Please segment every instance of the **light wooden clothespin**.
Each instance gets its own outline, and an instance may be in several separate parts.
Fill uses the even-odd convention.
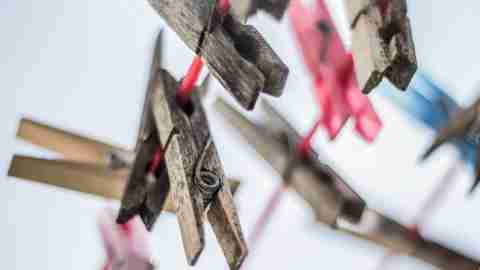
[[[276,96],[281,96],[288,74],[288,68],[281,60],[255,28],[241,23],[229,13],[225,14],[221,20],[212,18],[212,1],[202,0],[149,0],[150,4],[164,19],[167,23],[179,36],[188,47],[203,58],[209,67],[211,72],[219,81],[236,99],[245,109],[252,110],[258,97],[261,92]]]
[[[417,63],[414,44],[409,19],[407,15],[407,5],[406,0],[345,0],[348,15],[352,30],[352,49],[357,79],[360,87],[364,93],[369,93],[380,83],[383,77],[387,77],[398,89],[405,90],[408,86],[417,69]]]

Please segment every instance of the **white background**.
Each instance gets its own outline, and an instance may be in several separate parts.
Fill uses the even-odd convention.
[[[26,115],[51,124],[100,138],[127,147],[132,147],[138,124],[155,35],[164,23],[146,1],[110,0],[63,1],[1,0],[0,5],[0,119],[3,129],[0,133],[0,214],[0,269],[99,269],[105,256],[96,226],[96,214],[107,205],[118,205],[99,198],[7,178],[6,173],[13,152],[44,156],[52,155],[14,139],[20,116]],[[349,123],[335,143],[329,143],[323,130],[315,137],[315,149],[327,154],[335,166],[373,207],[405,223],[409,223],[440,177],[456,159],[456,151],[446,146],[425,164],[417,165],[418,157],[432,139],[433,133],[412,121],[380,96],[381,89],[370,96],[384,122],[384,129],[374,145],[368,145],[358,138]],[[290,192],[282,202],[257,249],[252,250],[248,269],[373,269],[385,251],[381,248],[337,233],[314,222],[310,211],[298,196]],[[474,0],[454,1],[409,1],[410,16],[412,20],[419,64],[443,85],[463,104],[469,104],[477,94],[473,90],[480,69],[478,28],[480,3]],[[244,180],[237,199],[244,232],[248,234],[268,197],[281,180],[241,137],[215,113],[210,111],[211,122],[215,137],[227,174]],[[309,75],[304,67],[291,32],[288,18],[279,24],[263,14],[249,21],[261,31],[290,68],[290,75],[284,96],[272,101],[302,133],[306,131],[317,115]],[[452,187],[446,201],[422,230],[425,235],[480,258],[480,222],[477,217],[480,206],[480,194],[469,198],[464,196],[471,183],[471,171],[465,167]],[[153,248],[159,269],[187,269],[175,216],[163,215],[153,231]],[[171,31],[167,29],[164,65],[178,77],[184,73],[193,55]],[[211,229],[207,229],[207,246],[197,265],[197,269],[228,269]],[[431,267],[401,256],[391,265],[391,269],[427,269]],[[337,20],[344,22],[342,6],[338,1],[329,0]],[[225,92],[216,83],[213,88],[215,93]]]

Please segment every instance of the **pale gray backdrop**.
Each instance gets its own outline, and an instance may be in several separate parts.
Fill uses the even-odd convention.
[[[14,139],[19,118],[23,115],[130,147],[134,143],[155,34],[165,24],[145,1],[109,0],[62,1],[2,0],[0,4],[0,89],[2,131],[0,135],[0,171],[2,175],[0,183],[0,269],[100,269],[104,256],[95,221],[98,211],[107,205],[118,206],[113,202],[5,177],[11,156],[15,152],[47,156],[52,155]],[[345,128],[335,143],[328,143],[324,132],[319,132],[315,138],[315,148],[325,153],[372,207],[379,209],[405,223],[410,222],[429,192],[456,157],[454,148],[445,147],[427,163],[417,167],[417,158],[431,140],[433,133],[414,123],[375,92],[371,97],[385,124],[384,129],[375,144],[367,145],[355,135],[350,124]],[[258,248],[252,251],[248,269],[373,269],[386,250],[342,235],[314,223],[310,212],[296,194],[291,193],[283,200]],[[472,92],[480,65],[478,49],[479,2],[474,0],[454,1],[431,1],[409,1],[418,57],[421,67],[438,79],[464,105],[479,93]],[[252,148],[211,110],[209,114],[217,143],[227,174],[244,180],[238,199],[240,215],[245,233],[249,233],[255,220],[267,199],[281,179],[264,162],[256,157]],[[291,33],[288,19],[279,24],[262,15],[249,21],[258,27],[289,66],[291,72],[284,96],[275,100],[275,105],[282,110],[301,132],[305,132],[314,120],[317,112],[314,102],[309,75],[304,67]],[[426,235],[480,258],[480,222],[477,217],[480,206],[480,194],[467,199],[463,197],[471,183],[471,172],[465,169],[453,186],[445,203],[422,230]],[[160,269],[187,269],[176,220],[173,216],[166,215],[159,220],[152,235],[155,257]],[[177,76],[184,74],[193,56],[170,30],[166,30],[166,45],[165,65]],[[196,269],[227,269],[225,261],[210,229],[208,229],[207,246]],[[427,266],[406,258],[397,258],[390,269],[432,269]],[[341,1],[330,0],[336,19],[344,24]],[[215,93],[223,92],[216,83],[213,88]],[[350,39],[344,30],[344,40]]]

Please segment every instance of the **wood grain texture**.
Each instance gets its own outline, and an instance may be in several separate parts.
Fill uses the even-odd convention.
[[[119,170],[113,170],[106,167],[93,164],[84,163],[61,160],[50,160],[18,155],[14,155],[7,175],[19,178],[24,179],[86,193],[98,195],[110,199],[116,199],[120,197],[126,184],[122,179],[129,171],[125,169]]]
[[[364,214],[361,221],[357,224],[353,224],[343,223],[339,230],[360,238],[377,243],[391,250],[396,253],[407,255],[414,257],[432,265],[440,269],[447,270],[457,269],[462,270],[478,270],[480,267],[480,263],[476,260],[462,254],[432,241],[427,240],[419,235],[414,234],[411,230],[389,218],[369,209]]]
[[[405,0],[393,0],[388,2],[387,7],[384,14],[380,9],[376,0],[346,0],[347,11],[352,28],[352,50],[357,78],[358,84],[364,93],[369,93],[380,83],[384,76],[388,78],[398,89],[405,90],[408,86],[417,69],[416,55],[409,18],[407,16],[407,5]]]
[[[8,172],[8,176],[62,188],[69,190],[97,196],[108,199],[120,200],[124,191],[128,174],[128,169],[124,169],[114,170],[96,165],[60,160],[50,160],[18,155],[14,155]],[[162,210],[174,213],[176,209],[176,205],[172,197],[171,193],[169,193]],[[230,180],[228,182],[233,195],[241,183],[237,180]]]
[[[155,91],[153,94],[152,104],[153,112],[158,132],[159,140],[164,147],[171,136],[171,141],[168,148],[164,149],[164,157],[170,181],[172,195],[177,204],[177,217],[181,231],[183,243],[188,262],[191,266],[195,264],[204,247],[204,231],[202,217],[204,208],[202,198],[199,190],[195,188],[194,179],[195,166],[199,153],[197,146],[192,136],[193,132],[188,116],[176,102],[176,91],[179,86],[177,82],[167,71],[161,70],[156,83]]]
[[[252,110],[261,91],[279,96],[281,94],[288,75],[288,69],[257,31],[252,26],[244,25],[228,14],[224,21],[229,22],[218,26],[206,36],[201,49],[202,57],[206,60],[211,72],[221,83],[237,100],[247,110]],[[208,1],[188,0],[148,0],[153,8],[163,17],[170,27],[174,30],[190,49],[196,50],[201,36],[207,27],[209,16],[209,10]]]
[[[226,258],[229,266],[231,270],[235,270],[239,269],[247,255],[247,246],[243,234],[231,191],[230,184],[225,179],[225,175],[219,155],[214,144],[212,144],[207,153],[203,162],[203,168],[214,173],[222,179],[223,184],[217,192],[208,210],[207,215],[209,221]],[[192,98],[192,102],[194,106],[195,110],[190,117],[191,124],[197,132],[193,134],[197,142],[197,145],[205,145],[211,137],[210,131],[208,127],[208,120],[198,95],[194,92]]]
[[[165,151],[165,160],[174,200],[177,202],[177,215],[181,230],[185,250],[189,264],[194,265],[204,246],[204,236],[202,215],[207,208],[205,204],[205,195],[197,186],[196,179],[201,176],[196,175],[196,167],[200,159],[201,151],[210,139],[208,122],[201,103],[196,91],[193,92],[191,103],[184,108],[177,105],[176,94],[178,83],[167,71],[162,70],[153,97],[152,105],[161,143],[165,146],[170,137],[170,142]],[[207,217],[212,226],[229,265],[232,270],[238,269],[246,255],[246,247],[230,189],[229,183],[224,181],[225,177],[221,163],[214,144],[205,149],[205,157],[200,165],[202,170],[206,170],[213,173],[222,179],[223,184],[216,193],[211,204],[208,208]]]
[[[127,150],[80,135],[54,127],[26,118],[22,118],[17,132],[17,137],[27,141],[33,144],[61,154],[63,155],[64,159],[72,161],[93,163],[99,165],[112,166],[112,156],[115,155],[121,159],[128,159],[123,162],[129,162],[131,158],[131,153]]]

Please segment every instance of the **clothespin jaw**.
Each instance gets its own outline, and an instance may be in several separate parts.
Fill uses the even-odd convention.
[[[347,10],[352,30],[352,49],[357,78],[359,85],[363,92],[367,94],[373,90],[381,81],[383,77],[387,77],[398,89],[405,90],[408,86],[417,69],[417,63],[415,49],[409,19],[407,15],[407,7],[406,0],[346,0]]]
[[[422,159],[427,159],[434,151],[447,142],[454,142],[465,141],[475,147],[476,145],[475,178],[474,183],[470,189],[470,193],[473,192],[480,182],[480,151],[478,145],[480,142],[479,136],[480,132],[480,119],[478,116],[480,112],[480,98],[475,103],[468,108],[454,115],[447,125],[442,129],[440,131],[430,146],[422,156]]]
[[[148,230],[151,230],[156,220],[160,214],[164,206],[169,193],[169,181],[164,162],[161,162],[160,168],[153,172],[149,172],[148,169],[152,161],[155,157],[156,151],[160,145],[157,128],[154,119],[152,106],[151,104],[157,78],[161,68],[162,48],[162,32],[160,32],[157,37],[150,70],[150,75],[141,116],[139,129],[135,148],[136,156],[128,176],[127,184],[122,198],[121,207],[118,215],[117,222],[124,224],[134,216],[139,215],[145,224]]]
[[[313,152],[306,158],[298,156],[293,149],[299,137],[297,132],[289,126],[285,120],[280,117],[272,107],[266,107],[271,119],[269,127],[253,123],[221,99],[217,99],[214,106],[231,124],[235,126],[238,130],[256,150],[275,170],[281,174],[286,182],[312,207],[318,221],[334,226],[341,215],[353,221],[359,219],[365,206],[365,202],[329,167],[318,160]]]
[[[387,248],[393,252],[408,255],[424,261],[443,270],[455,269],[468,270],[478,270],[480,266],[480,262],[441,245],[423,238],[419,233],[404,226],[387,217],[382,215],[368,208],[364,213],[361,220],[357,224],[353,224],[346,222],[339,222],[338,230],[359,238],[374,242]]]
[[[210,68],[210,71],[220,82],[236,99],[247,110],[252,110],[261,91],[274,96],[280,96],[283,90],[289,70],[254,27],[242,24],[230,14],[226,14],[223,19],[223,23],[209,30],[209,23],[211,19],[211,8],[209,1],[187,0],[149,0],[150,4],[165,20],[170,27],[176,32],[189,48],[200,53]]]
[[[283,17],[288,7],[290,0],[244,0],[240,1],[232,1],[232,12],[240,21],[244,22],[250,17],[256,14],[259,10],[263,10],[277,20],[281,20]]]

